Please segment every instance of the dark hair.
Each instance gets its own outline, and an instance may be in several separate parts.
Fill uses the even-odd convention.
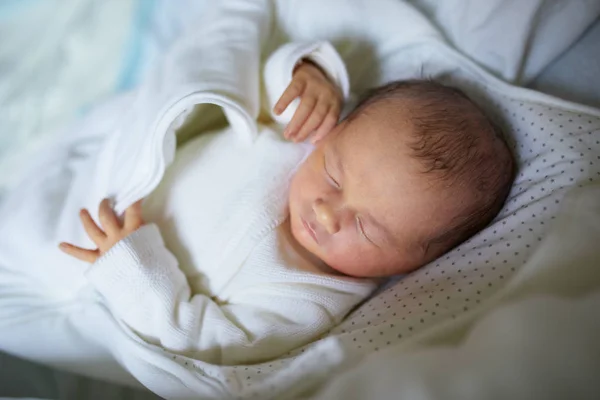
[[[435,245],[431,259],[437,257],[470,237],[488,225],[501,209],[510,191],[515,172],[514,160],[501,131],[485,114],[482,110],[459,89],[442,85],[430,80],[409,80],[405,81],[395,81],[370,91],[346,118],[350,121],[376,103],[399,100],[410,101],[409,118],[414,128],[414,136],[408,143],[415,157],[421,161],[426,174],[433,174],[448,187],[464,187],[471,191],[475,199],[469,204],[465,204],[466,211],[454,220],[451,228],[433,237],[427,239],[423,246],[426,253]]]

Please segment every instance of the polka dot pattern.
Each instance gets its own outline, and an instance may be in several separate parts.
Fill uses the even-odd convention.
[[[392,283],[357,309],[341,324],[324,337],[277,360],[250,366],[219,367],[181,356],[173,356],[173,360],[202,377],[210,380],[235,398],[255,399],[276,398],[301,375],[303,379],[317,379],[336,365],[336,359],[321,345],[326,341],[338,340],[348,354],[358,356],[380,351],[397,344],[441,322],[453,319],[483,303],[504,286],[521,267],[536,248],[551,225],[563,198],[568,190],[600,179],[600,118],[578,111],[569,110],[568,105],[543,104],[502,95],[482,85],[469,89],[469,95],[489,113],[502,127],[508,138],[519,167],[514,185],[504,208],[489,227],[434,262]],[[273,384],[273,376],[277,376],[277,385]]]

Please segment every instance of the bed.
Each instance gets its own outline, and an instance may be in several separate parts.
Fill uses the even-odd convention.
[[[3,67],[8,65],[0,90],[1,108],[12,111],[3,115],[0,157],[1,187],[8,191],[12,175],[6,172],[18,167],[23,159],[52,138],[52,132],[84,113],[102,99],[135,86],[158,59],[163,50],[202,13],[201,3],[157,1],[84,1],[61,2],[59,7],[50,8],[49,3],[7,1],[0,6],[1,29],[15,39],[0,52]],[[547,64],[542,68],[537,64],[505,78],[537,90],[591,106],[600,107],[600,83],[594,76],[600,68],[600,20],[591,18],[572,33],[572,40],[557,50],[545,54]],[[2,354],[0,384],[0,396],[54,398],[157,398],[151,393],[139,388],[128,388],[58,371]],[[435,8],[432,2],[415,1],[415,6],[441,26],[448,26],[447,36],[458,41],[461,36],[452,31],[452,24],[444,20],[439,7]],[[18,68],[8,63],[23,46],[31,49],[20,61]],[[93,70],[95,78],[85,91],[79,90],[82,80]],[[50,11],[57,18],[46,18]],[[31,26],[47,29],[29,30]],[[468,54],[473,48],[461,49]]]

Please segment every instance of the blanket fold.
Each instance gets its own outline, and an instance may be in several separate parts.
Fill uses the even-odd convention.
[[[115,212],[120,213],[138,199],[146,196],[159,182],[166,166],[173,160],[175,148],[175,133],[195,106],[205,103],[215,104],[221,107],[232,127],[248,142],[254,140],[257,133],[256,120],[259,110],[259,64],[260,50],[270,24],[270,8],[267,0],[233,0],[211,7],[199,22],[197,29],[177,42],[163,64],[153,71],[122,115],[118,131],[112,134],[100,155],[93,181],[105,183],[95,189],[96,194],[113,197]],[[97,196],[91,203],[97,202]]]

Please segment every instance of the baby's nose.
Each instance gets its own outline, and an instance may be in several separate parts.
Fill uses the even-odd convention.
[[[329,234],[334,234],[338,232],[340,228],[338,221],[336,217],[335,210],[329,205],[322,200],[318,199],[313,205],[313,210],[315,213],[318,223],[322,225],[326,229]]]

